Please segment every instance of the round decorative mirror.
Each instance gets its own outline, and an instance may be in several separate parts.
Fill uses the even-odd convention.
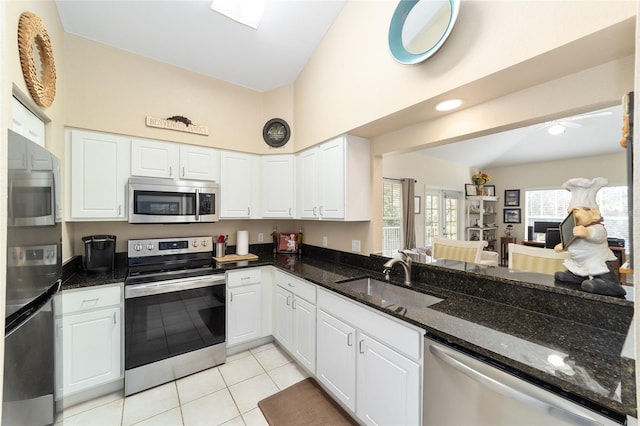
[[[435,53],[443,45],[450,34],[456,21],[460,5],[460,0],[400,0],[392,18],[389,31],[389,46],[392,54],[397,61],[404,64],[414,64],[424,61]]]
[[[18,47],[23,75],[28,89],[32,97],[37,104],[44,107],[50,107],[55,97],[56,89],[56,73],[51,41],[42,21],[38,16],[30,12],[24,12],[20,17],[18,28]]]

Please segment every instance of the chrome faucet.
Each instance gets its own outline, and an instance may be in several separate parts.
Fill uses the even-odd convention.
[[[403,250],[401,252],[403,258],[393,258],[386,262],[383,266],[383,272],[385,275],[385,279],[389,282],[389,275],[390,271],[395,264],[398,263],[403,267],[405,275],[404,284],[409,285],[411,284],[411,270],[412,260],[407,251]]]

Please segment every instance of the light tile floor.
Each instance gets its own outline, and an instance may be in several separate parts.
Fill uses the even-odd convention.
[[[268,425],[257,405],[260,400],[306,378],[308,374],[274,343],[270,343],[229,357],[225,364],[148,390],[125,398],[121,392],[114,393],[67,408],[58,417],[56,426],[127,426],[131,425],[144,426],[187,426],[244,425],[251,426]]]

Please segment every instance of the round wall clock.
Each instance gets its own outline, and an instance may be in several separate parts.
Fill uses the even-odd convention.
[[[50,39],[48,34],[40,17],[33,13],[29,12],[25,12],[20,16],[18,28],[18,43],[19,53],[22,71],[29,93],[37,104],[43,107],[49,107],[53,102],[56,91],[56,73],[54,59]],[[40,62],[40,67],[36,67],[36,57]],[[40,75],[38,75],[38,68],[40,68]]]
[[[275,118],[268,121],[265,125],[263,129],[263,139],[269,146],[274,147],[281,147],[285,145],[288,141],[290,137],[290,128],[287,122],[279,118]]]

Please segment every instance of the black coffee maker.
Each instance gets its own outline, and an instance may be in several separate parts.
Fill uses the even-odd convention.
[[[86,236],[82,238],[84,245],[84,251],[83,264],[85,271],[94,272],[102,272],[113,271],[114,267],[115,248],[116,242],[116,236],[112,235],[94,235],[92,236]]]

